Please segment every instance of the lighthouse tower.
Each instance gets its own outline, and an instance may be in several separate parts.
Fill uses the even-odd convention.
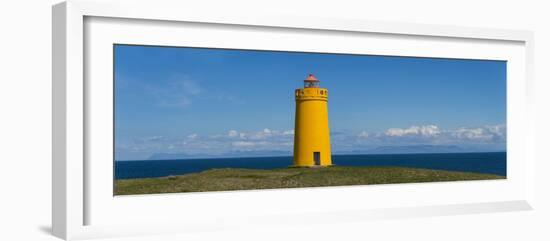
[[[330,136],[328,120],[328,110],[327,106],[328,92],[326,88],[320,88],[319,81],[313,74],[310,74],[304,81],[304,88],[295,90],[296,111],[295,120],[294,153],[294,166],[300,167],[328,166],[332,165],[331,155]]]

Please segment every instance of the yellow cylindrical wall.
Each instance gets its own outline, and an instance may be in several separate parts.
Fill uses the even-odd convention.
[[[327,107],[328,93],[327,89],[321,88],[304,88],[295,90],[296,102],[295,129],[294,146],[294,166],[302,167],[321,166],[332,166],[330,140],[330,135],[328,119],[328,109]]]

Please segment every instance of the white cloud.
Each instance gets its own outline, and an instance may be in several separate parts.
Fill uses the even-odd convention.
[[[461,144],[490,143],[503,143],[506,139],[506,124],[501,124],[499,125],[494,125],[478,127],[462,127],[454,129],[440,129],[437,125],[414,126],[407,128],[389,128],[384,133],[387,142],[397,142],[402,139],[411,142],[419,142],[436,144],[447,143]]]
[[[192,95],[197,95],[201,93],[202,91],[202,89],[197,82],[193,81],[189,79],[183,79],[185,80],[181,80],[181,82],[176,82],[176,86],[180,86],[180,89],[185,93]]]
[[[244,148],[248,150],[250,150],[252,146],[253,147],[264,149],[266,148],[264,147],[271,147],[276,144],[284,145],[286,143],[277,143],[266,141],[236,141],[231,143],[233,147]]]
[[[151,136],[149,137],[144,137],[139,139],[140,141],[145,142],[156,142],[161,140],[165,137],[161,136]]]
[[[365,139],[366,139],[370,136],[369,135],[366,131],[361,131],[363,132],[359,133],[358,137]]]
[[[275,130],[272,130],[268,128],[264,128],[263,130],[254,132],[255,131],[249,132],[239,132],[239,136],[241,139],[252,140],[264,140],[272,137],[276,137],[283,136],[283,132]]]
[[[486,126],[487,129],[492,133],[499,136],[504,137],[505,137],[507,133],[506,130],[506,125],[502,124],[498,125],[490,126]]]
[[[497,141],[504,141],[506,138],[506,125],[495,125],[493,126],[488,126],[473,128],[467,128],[463,127],[455,130],[450,131],[451,135],[456,138],[462,140],[480,141],[484,142]]]
[[[294,130],[279,130],[268,128],[262,128],[255,131],[244,131],[232,129],[226,132],[209,135],[201,135],[193,133],[179,137],[152,136],[146,137],[136,137],[124,143],[117,143],[116,148],[117,153],[144,153],[142,155],[149,155],[153,153],[176,153],[199,154],[221,154],[236,151],[284,151],[292,154]],[[416,125],[405,128],[390,128],[382,132],[370,131],[338,131],[331,135],[331,143],[333,152],[345,150],[365,150],[376,146],[420,144],[472,146],[480,146],[484,145],[501,148],[505,148],[506,138],[506,124],[490,125],[478,127],[465,127],[450,129],[442,129],[435,125]]]
[[[277,130],[268,128],[264,128],[257,131],[243,131],[232,129],[225,134],[216,134],[208,136],[202,136],[200,140],[203,146],[208,146],[210,147],[217,146],[218,149],[222,149],[226,151],[231,150],[292,150],[294,130]]]
[[[234,130],[230,130],[228,133],[228,136],[231,137],[237,137],[239,135],[238,131]]]
[[[452,132],[452,135],[458,138],[463,139],[489,139],[490,137],[491,136],[486,133],[485,133],[483,129],[479,128],[468,129],[466,128],[460,128]]]
[[[234,141],[236,142],[232,142],[232,145],[236,147],[252,147],[256,145],[256,143],[255,142],[245,141]]]
[[[229,147],[235,150],[280,150],[291,151],[293,144],[293,140],[294,130],[277,130],[268,128],[264,128],[258,131],[246,131],[230,130],[224,138],[224,136],[216,135],[212,136],[213,139],[216,138],[222,143],[227,142],[231,143]]]
[[[287,130],[282,132],[284,133],[281,134],[286,135],[294,135],[295,133],[293,128],[292,130]]]
[[[431,137],[439,135],[441,132],[438,126],[434,125],[428,125],[424,126],[412,126],[408,128],[404,129],[400,128],[389,128],[385,133],[386,136],[396,137],[407,136],[416,136]]]

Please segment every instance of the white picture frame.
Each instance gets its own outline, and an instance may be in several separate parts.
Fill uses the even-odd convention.
[[[530,31],[505,30],[338,19],[308,18],[259,14],[214,16],[202,11],[186,8],[184,3],[172,2],[159,5],[152,1],[148,3],[100,2],[74,0],[55,5],[53,9],[53,166],[52,222],[53,234],[64,239],[78,239],[99,237],[196,231],[244,226],[290,225],[294,222],[324,223],[358,220],[411,217],[519,210],[531,210],[533,201],[535,162],[532,149],[534,143],[531,108],[533,61],[533,35]],[[109,117],[109,111],[98,112],[98,106],[107,106],[112,99],[106,98],[100,100],[94,95],[109,93],[109,82],[85,81],[110,72],[101,62],[111,62],[104,46],[114,43],[128,43],[181,46],[181,37],[193,30],[197,39],[187,39],[187,45],[199,46],[206,39],[224,31],[238,36],[225,36],[225,43],[214,41],[202,44],[211,47],[243,48],[238,44],[246,44],[252,49],[350,52],[407,56],[499,59],[509,61],[508,84],[508,166],[511,172],[507,180],[470,182],[389,185],[377,185],[366,187],[336,187],[254,191],[136,196],[118,198],[112,197],[112,180],[102,180],[96,176],[112,174],[102,161],[90,162],[90,158],[105,160],[109,151],[97,149],[95,143],[104,141],[112,127],[100,123]],[[296,209],[286,200],[290,197],[303,199],[332,197],[331,201],[342,204],[343,197],[350,198],[355,196],[357,201],[322,209]],[[242,42],[238,40],[246,37],[261,40],[267,36],[282,36],[293,35],[293,43]],[[327,43],[351,37],[357,40],[337,49]],[[445,198],[427,201],[413,198],[420,192],[427,193],[425,197],[437,199],[433,192],[443,193]],[[325,40],[316,45],[299,45],[312,35]],[[135,32],[136,28],[152,31],[162,38],[147,37]],[[243,200],[256,203],[280,201],[268,209],[248,203]],[[361,48],[361,38],[372,38],[373,46]],[[361,195],[371,195],[369,207],[363,207]],[[400,199],[411,197],[409,201],[382,202],[389,197]],[[376,38],[382,38],[396,45],[376,44]],[[106,131],[91,137],[91,131],[103,127]],[[131,211],[140,208],[142,217],[131,216]],[[410,48],[422,45],[432,47],[421,50]],[[205,213],[201,206],[210,208],[212,213]],[[91,77],[87,67],[96,70]],[[231,208],[220,207],[220,201]],[[181,213],[186,213],[187,218],[181,218]],[[177,206],[194,207],[185,209]],[[450,45],[457,49],[449,50]]]

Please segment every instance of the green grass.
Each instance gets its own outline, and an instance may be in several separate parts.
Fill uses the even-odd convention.
[[[331,186],[403,183],[434,182],[472,180],[503,179],[506,177],[496,175],[424,169],[397,167],[350,167],[335,166],[324,168],[287,168],[267,170],[226,168],[222,169],[212,169],[198,173],[157,178],[149,178],[117,180],[115,184],[115,195],[166,193],[195,192],[241,190],[287,188]]]

